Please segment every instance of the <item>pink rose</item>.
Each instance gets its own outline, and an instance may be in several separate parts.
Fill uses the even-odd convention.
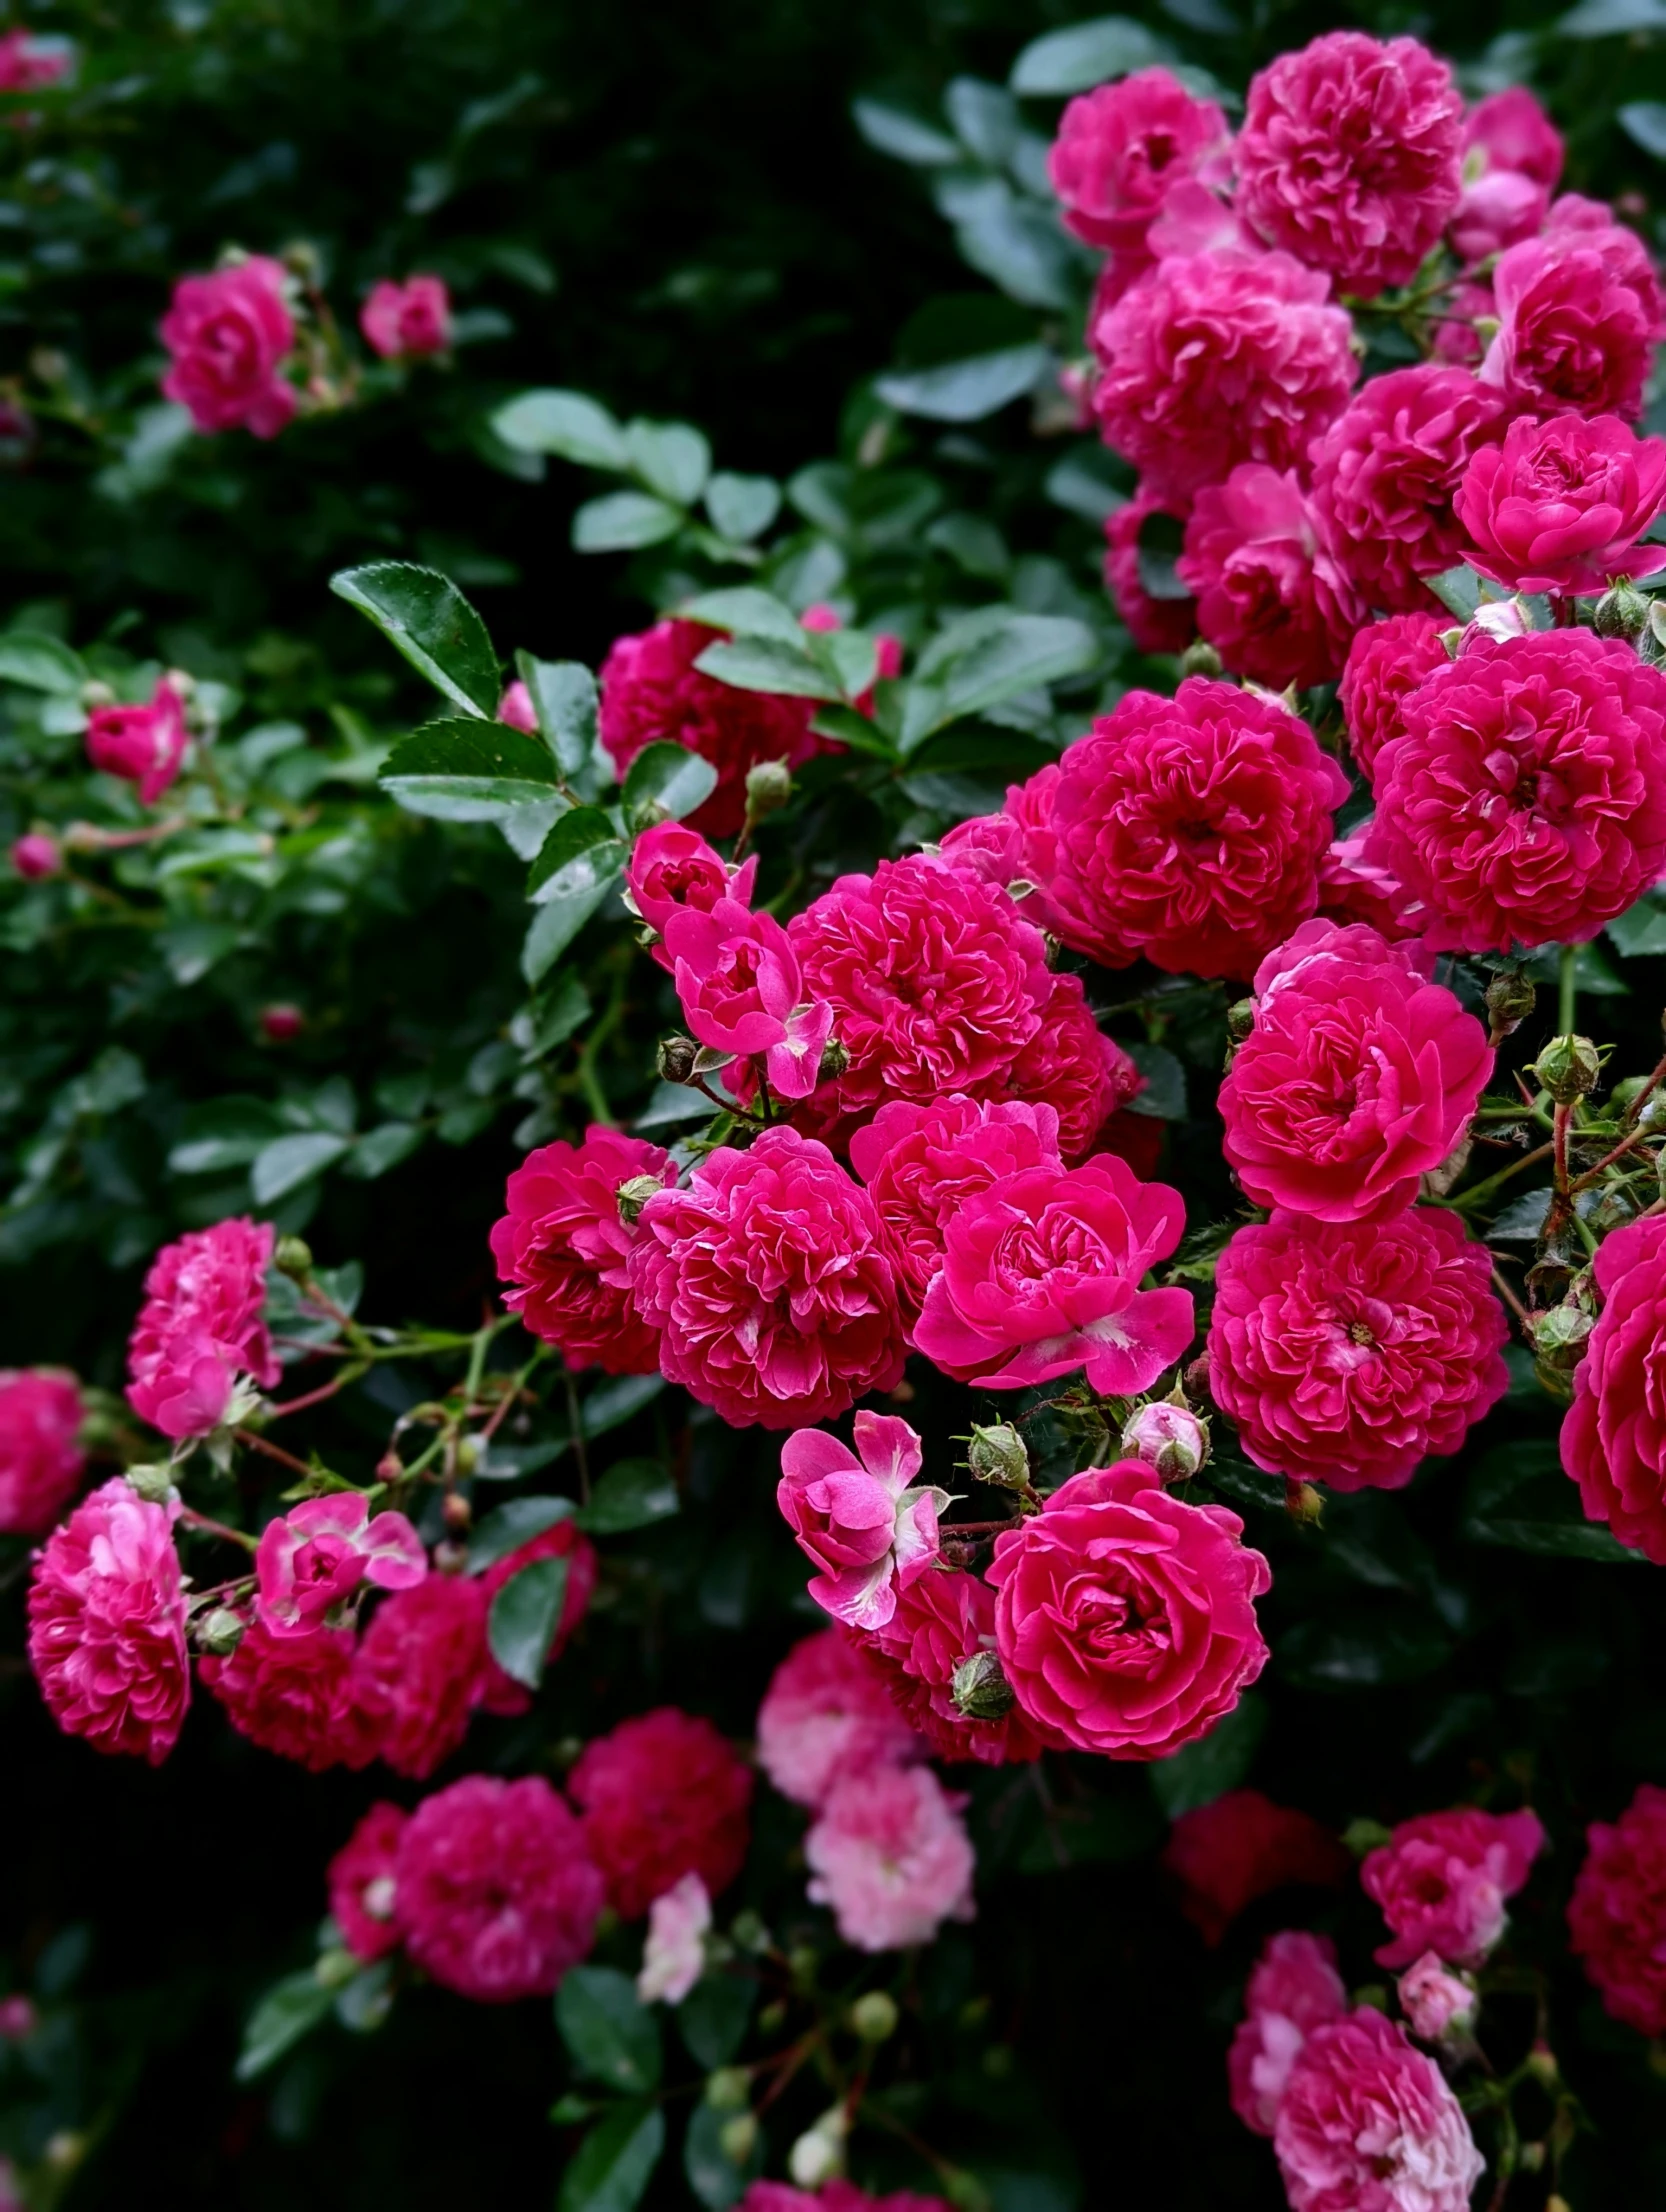
[[[1195,595],[1198,629],[1232,671],[1274,689],[1315,684],[1337,678],[1364,610],[1346,577],[1321,542],[1309,502],[1294,471],[1281,473],[1258,462],[1236,467],[1223,483],[1198,491],[1177,572]]]
[[[1428,982],[1405,948],[1387,943],[1374,929],[1314,921],[1306,924],[1257,970],[1254,1028],[1237,1050],[1219,1096],[1226,1156],[1255,1204],[1287,1207],[1323,1221],[1380,1220],[1412,1203],[1421,1175],[1443,1164],[1465,1131],[1494,1063],[1482,1026],[1445,987]]]
[[[1427,919],[1427,910],[1409,896],[1389,867],[1369,852],[1373,817],[1365,816],[1347,838],[1333,841],[1320,872],[1319,917],[1338,925],[1365,924],[1393,943],[1417,938]]]
[[[921,1440],[905,1421],[861,1410],[854,1416],[855,1453],[821,1429],[797,1429],[783,1445],[777,1503],[803,1553],[821,1572],[807,1585],[812,1599],[836,1619],[860,1630],[880,1627],[894,1615],[897,1591],[935,1562],[938,1548],[938,1516],[950,1502],[947,1492],[917,1483],[922,1464]]]
[[[710,1896],[721,1893],[739,1874],[747,1854],[753,1774],[711,1722],[673,1707],[662,1707],[621,1722],[609,1735],[591,1741],[571,1772],[568,1791],[583,1813],[588,1849],[605,1880],[608,1902],[626,1921],[643,1917],[654,1901],[690,1871],[698,1875]]]
[[[756,854],[735,869],[701,836],[678,821],[656,824],[636,838],[625,873],[628,896],[645,925],[662,936],[673,915],[685,910],[709,914],[720,900],[750,906],[758,865]],[[650,948],[656,961],[670,972],[671,959],[662,942]]]
[[[1241,1543],[1243,1522],[1222,1506],[1192,1506],[1171,1495],[1140,1462],[1125,1461],[1072,1478],[1050,1496],[1042,1513],[997,1536],[987,1579],[996,1587],[996,1645],[1009,1685],[1032,1724],[1049,1740],[1117,1759],[1160,1759],[1207,1734],[1237,1703],[1269,1657],[1252,1605],[1271,1585],[1266,1559]]]
[[[0,1534],[39,1535],[51,1527],[78,1488],[86,1463],[78,1438],[85,1412],[76,1377],[58,1369],[0,1370]]]
[[[376,282],[360,310],[360,328],[371,347],[382,359],[422,359],[447,351],[452,339],[451,301],[444,281],[434,275],[414,274],[402,283],[386,279]]]
[[[1225,115],[1215,103],[1194,98],[1167,69],[1150,67],[1069,101],[1048,159],[1049,176],[1063,208],[1066,227],[1089,244],[1106,250],[1121,291],[1151,264],[1145,235],[1170,186],[1209,167],[1224,169],[1229,140]]]
[[[1298,2053],[1279,2105],[1273,2141],[1292,2212],[1469,2212],[1471,2191],[1485,2168],[1461,2107],[1433,2059],[1413,2047],[1402,2028],[1363,2006],[1345,2018],[1315,2028]]]
[[[1641,546],[1636,542],[1666,502],[1666,439],[1637,437],[1617,416],[1603,415],[1590,420],[1571,415],[1542,423],[1523,418],[1510,425],[1501,447],[1482,448],[1472,456],[1458,495],[1455,515],[1471,540],[1470,565],[1518,592],[1600,593],[1615,576],[1648,577],[1666,565],[1666,546]]]
[[[1318,747],[1307,724],[1277,702],[1217,681],[1192,677],[1169,699],[1142,690],[1127,693],[1036,780],[1049,779],[1051,851],[1039,831],[1033,840],[1038,865],[1051,859],[1047,888],[1064,942],[1109,966],[1124,967],[1142,955],[1167,972],[1240,976],[1316,909],[1319,869],[1333,834],[1332,812],[1348,795],[1347,777]]]
[[[1469,112],[1464,131],[1463,194],[1449,230],[1450,243],[1461,260],[1475,264],[1533,235],[1542,225],[1563,164],[1563,141],[1531,93],[1518,85],[1487,97]]]
[[[363,1963],[371,1963],[399,1948],[400,1934],[395,1920],[397,1848],[408,1817],[402,1808],[385,1801],[374,1804],[358,1823],[348,1841],[329,1863],[326,1874],[331,1911],[348,1949]]]
[[[807,1002],[798,960],[786,929],[769,913],[755,913],[733,898],[722,898],[706,913],[688,906],[668,917],[663,937],[689,1033],[704,1046],[742,1058],[762,1057],[769,1086],[781,1098],[804,1099],[818,1084],[822,1052],[833,1030],[833,1008],[825,1002]]]
[[[480,1580],[439,1572],[397,1590],[377,1607],[361,1639],[354,1663],[353,1696],[375,1730],[377,1756],[396,1774],[425,1781],[462,1745],[474,1710],[483,1702],[490,1659],[487,1642],[488,1598]]]
[[[1451,659],[1440,637],[1445,623],[1431,611],[1395,615],[1359,628],[1350,647],[1339,693],[1352,757],[1369,780],[1383,747],[1401,732],[1404,702],[1426,677]]]
[[[1610,2015],[1651,2038],[1666,2034],[1666,1790],[1644,1784],[1615,1824],[1593,1823],[1588,1830],[1588,1852],[1577,1877],[1568,1909],[1570,1943]]]
[[[535,1150],[509,1178],[505,1194],[507,1213],[491,1229],[491,1247],[500,1280],[512,1285],[503,1300],[536,1337],[559,1346],[570,1366],[597,1364],[611,1374],[654,1372],[658,1364],[658,1335],[637,1312],[628,1285],[628,1260],[638,1232],[621,1218],[618,1193],[624,1184],[643,1177],[674,1185],[677,1173],[662,1148],[593,1123],[579,1147],[558,1141]]]
[[[1451,1454],[1509,1386],[1502,1354],[1508,1332],[1503,1310],[1491,1287],[1491,1256],[1450,1212],[1414,1208],[1382,1222],[1324,1222],[1278,1208],[1267,1223],[1241,1226],[1220,1256],[1209,1342],[1211,1396],[1238,1426],[1240,1441],[1254,1463],[1290,1478],[1323,1483],[1342,1491],[1402,1488],[1428,1453]]]
[[[1357,376],[1350,317],[1328,301],[1328,281],[1284,253],[1205,253],[1167,258],[1122,297],[1090,319],[1087,337],[1102,369],[1092,397],[1103,437],[1141,472],[1148,496],[1168,502],[1222,479],[1241,461],[1259,461],[1281,470],[1302,465],[1310,441],[1338,415]]]
[[[1454,498],[1473,454],[1501,437],[1509,412],[1501,397],[1464,368],[1424,363],[1373,378],[1312,449],[1312,500],[1322,536],[1333,559],[1368,604],[1391,611],[1428,612],[1433,602],[1425,580],[1463,561],[1466,537],[1454,515]]]
[[[0,34],[0,93],[13,93],[37,90],[62,80],[68,73],[72,56],[67,48],[38,39],[21,27],[14,27]]]
[[[1155,512],[1184,525],[1187,502],[1166,502],[1151,494],[1142,482],[1133,495],[1106,519],[1105,583],[1117,612],[1139,652],[1150,654],[1182,653],[1197,633],[1196,606],[1190,595],[1161,599],[1150,596],[1141,577],[1138,542],[1145,519]]]
[[[17,875],[27,881],[48,879],[62,872],[63,860],[61,849],[56,839],[48,833],[36,831],[26,833],[14,840],[9,850],[11,864]]]
[[[1243,124],[1235,145],[1238,211],[1268,241],[1333,276],[1339,288],[1366,298],[1409,281],[1439,239],[1459,202],[1463,106],[1447,65],[1410,37],[1381,42],[1358,32],[1337,30],[1279,58],[1251,79]]]
[[[995,1650],[995,1595],[988,1583],[967,1572],[933,1568],[899,1591],[894,1616],[882,1629],[861,1639],[861,1647],[883,1670],[896,1704],[936,1757],[950,1763],[974,1761],[988,1765],[1030,1763],[1040,1756],[1042,1744],[1017,1703],[995,1718],[963,1713],[953,1698],[954,1677],[964,1661]]]
[[[1473,1984],[1447,1968],[1436,1951],[1425,1951],[1399,1978],[1396,1994],[1412,2034],[1424,2042],[1438,2043],[1449,2036],[1465,2035],[1473,2026],[1478,2000]]]
[[[1094,1391],[1127,1396],[1145,1389],[1186,1351],[1193,1334],[1192,1294],[1179,1288],[1140,1289],[1146,1271],[1175,1249],[1185,1224],[1180,1195],[1165,1185],[1142,1183],[1122,1159],[1100,1154],[1074,1170],[1044,1165],[1015,1172],[970,1195],[947,1225],[942,1268],[930,1279],[913,1336],[917,1349],[958,1379],[994,1388],[1023,1389],[1083,1368]]]
[[[1311,2031],[1347,2013],[1347,1993],[1337,1970],[1335,1946],[1328,1937],[1287,1930],[1268,1938],[1246,1987],[1246,2016],[1237,2028],[1228,2055],[1229,2092],[1233,2111],[1253,2133],[1272,2137],[1280,2103],[1297,2055]]]
[[[798,1642],[774,1672],[758,1712],[756,1730],[758,1761],[776,1790],[800,1805],[818,1807],[841,1774],[910,1762],[924,1756],[927,1746],[892,1699],[883,1667],[875,1661],[871,1642],[832,1628]]]
[[[295,326],[287,300],[289,280],[281,262],[258,254],[208,274],[184,277],[176,283],[169,311],[160,325],[160,336],[174,360],[160,387],[167,398],[187,406],[198,432],[215,433],[242,426],[263,440],[276,436],[294,416],[298,395],[280,372],[295,343]]]
[[[1587,415],[1615,413],[1632,420],[1639,414],[1653,348],[1662,331],[1661,293],[1651,257],[1636,235],[1611,221],[1607,210],[1569,196],[1553,207],[1547,230],[1510,248],[1497,263],[1492,280],[1499,326],[1482,363],[1480,377],[1519,404],[1547,414],[1568,410]]]
[[[1389,1843],[1370,1852],[1360,1866],[1361,1886],[1381,1909],[1394,1939],[1373,1954],[1380,1965],[1405,1967],[1426,1950],[1454,1965],[1477,1966],[1498,1943],[1506,1923],[1505,1901],[1523,1887],[1546,1838],[1537,1817],[1526,1809],[1498,1817],[1471,1806],[1416,1817],[1397,1826]]]
[[[871,1202],[822,1144],[778,1125],[763,1131],[746,1152],[722,1146],[695,1165],[686,1188],[661,1190],[645,1206],[629,1269],[632,1293],[644,1323],[663,1332],[659,1359],[663,1372],[734,1425],[788,1428],[835,1418],[871,1390],[890,1390],[901,1378],[905,1357],[894,1274]]]
[[[275,1386],[281,1374],[264,1320],[265,1276],[273,1251],[273,1228],[239,1216],[188,1234],[160,1250],[145,1279],[145,1299],[128,1345],[128,1399],[139,1416],[176,1441],[208,1434],[224,1419],[240,1373],[264,1390]]]
[[[1116,1150],[1109,1133],[1113,1122],[1142,1119],[1121,1113],[1146,1088],[1146,1080],[1124,1048],[1100,1029],[1093,1009],[1088,1005],[1081,977],[1067,972],[1053,975],[1051,992],[1043,1004],[1041,1026],[1012,1062],[997,1094],[1016,1104],[1030,1104],[1038,1114],[1051,1110],[1058,1116],[1058,1148],[1067,1166],[1077,1164],[1103,1143]]]
[[[638,1999],[644,2004],[659,2001],[679,2005],[699,1980],[705,1965],[705,1937],[712,1924],[711,1900],[698,1874],[687,1873],[651,1903],[642,1965],[636,1983]]]
[[[165,678],[159,681],[148,704],[99,706],[89,712],[86,736],[88,758],[94,768],[135,784],[141,804],[152,805],[172,785],[179,773],[188,739],[181,696]]]
[[[1656,1564],[1666,1564],[1666,1421],[1662,1420],[1658,1379],[1666,1349],[1666,1217],[1655,1216],[1630,1223],[1602,1239],[1594,1263],[1595,1284],[1603,1305],[1574,1378],[1574,1401],[1562,1424],[1560,1447],[1563,1470],[1578,1484],[1587,1519],[1607,1522],[1621,1542],[1639,1549]]]
[[[346,1601],[364,1580],[384,1589],[408,1589],[428,1574],[427,1554],[406,1516],[388,1511],[370,1518],[367,1500],[360,1494],[335,1493],[303,1501],[267,1523],[256,1554],[257,1604],[260,1618],[277,1635],[307,1635]]]
[[[1517,943],[1586,942],[1651,888],[1666,868],[1666,677],[1622,643],[1574,628],[1498,639],[1470,633],[1457,660],[1433,672],[1404,703],[1402,732],[1378,756],[1374,777],[1377,805],[1370,850],[1430,912],[1423,936],[1431,948],[1506,952]]]
[[[1302,1810],[1277,1804],[1257,1790],[1240,1788],[1184,1813],[1175,1822],[1161,1858],[1162,1869],[1179,1885],[1179,1908],[1212,1949],[1220,1944],[1237,1918],[1257,1900],[1293,1885],[1338,1889],[1353,1876],[1353,1861],[1335,1834]]]
[[[805,1857],[811,1871],[809,1899],[832,1909],[842,1940],[867,1953],[903,1949],[933,1941],[945,1919],[968,1920],[973,1917],[972,1883],[976,1860],[960,1813],[968,1799],[947,1792],[929,1767],[883,1767],[842,1778],[832,1787],[804,1841]]]
[[[318,1773],[340,1764],[356,1770],[369,1764],[379,1751],[386,1714],[368,1710],[361,1699],[355,1636],[346,1628],[321,1627],[302,1637],[276,1635],[256,1617],[229,1658],[205,1656],[198,1662],[201,1679],[224,1709],[234,1729],[256,1745]]]

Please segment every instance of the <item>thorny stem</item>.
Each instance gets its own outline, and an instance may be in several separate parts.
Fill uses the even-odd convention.
[[[1555,1109],[1553,1143],[1555,1188],[1560,1197],[1567,1198],[1569,1191],[1568,1158],[1568,1143],[1573,1109],[1571,1104],[1558,1103]]]

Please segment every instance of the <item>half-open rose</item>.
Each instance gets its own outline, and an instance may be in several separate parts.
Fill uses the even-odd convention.
[[[916,1485],[922,1464],[921,1439],[905,1421],[862,1410],[854,1418],[855,1453],[824,1430],[797,1429],[785,1442],[777,1501],[804,1554],[822,1571],[808,1586],[811,1597],[829,1614],[853,1627],[870,1631],[888,1624],[896,1610],[897,1592],[937,1558],[938,1515],[950,1500],[942,1489]]]
[[[256,1553],[257,1614],[276,1636],[299,1636],[309,1633],[366,1580],[385,1590],[407,1589],[422,1581],[429,1570],[425,1549],[408,1519],[397,1511],[370,1516],[366,1499],[358,1494],[340,1493],[306,1500],[267,1524]]]

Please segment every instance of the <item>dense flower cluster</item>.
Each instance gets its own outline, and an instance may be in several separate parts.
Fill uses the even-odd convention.
[[[281,1373],[264,1319],[265,1275],[274,1251],[272,1227],[237,1217],[191,1233],[162,1249],[145,1278],[145,1299],[128,1347],[129,1401],[140,1416],[174,1440],[202,1436],[222,1423],[240,1376],[265,1390],[276,1384]]]

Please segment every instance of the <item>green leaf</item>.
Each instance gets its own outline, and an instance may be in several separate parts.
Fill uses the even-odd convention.
[[[875,379],[875,392],[887,404],[902,412],[937,420],[962,423],[985,419],[1019,396],[1032,390],[1052,365],[1052,354],[1037,342],[920,369],[891,372]]]
[[[488,1619],[488,1642],[493,1657],[508,1676],[532,1690],[540,1687],[550,1647],[560,1623],[570,1563],[565,1557],[549,1557],[533,1561],[513,1574],[493,1596]]]
[[[747,2171],[735,2166],[721,2144],[728,2115],[719,2112],[701,2100],[690,2114],[685,2138],[683,2160],[685,2178],[696,2200],[710,2212],[726,2212],[745,2194],[751,2170],[760,2164],[761,2143],[755,2143]]]
[[[606,811],[593,805],[574,808],[555,823],[529,874],[528,897],[536,904],[584,896],[610,880],[620,866],[624,849],[614,823]]]
[[[1209,1803],[1239,1786],[1248,1775],[1268,1717],[1265,1702],[1250,1692],[1205,1737],[1170,1756],[1152,1763],[1148,1771],[1156,1799],[1169,1820]]]
[[[1002,178],[986,178],[973,185],[939,193],[945,212],[955,224],[956,243],[964,259],[1011,298],[1027,306],[1069,311],[1090,266],[1059,222],[1055,212],[1019,197]]]
[[[88,679],[88,671],[79,656],[60,640],[46,633],[17,630],[0,633],[0,682],[64,697],[75,697]]]
[[[1623,959],[1666,954],[1666,907],[1652,892],[1608,924],[1605,932]]]
[[[1666,0],[1583,0],[1583,4],[1576,7],[1548,28],[1567,38],[1584,39],[1666,30]]]
[[[1125,17],[1109,16],[1082,22],[1035,39],[1020,52],[1008,81],[1014,92],[1031,95],[1065,95],[1089,90],[1102,83],[1173,59],[1173,49],[1139,22]]]
[[[1131,1111],[1166,1120],[1184,1120],[1187,1110],[1187,1093],[1184,1066],[1167,1048],[1137,1042],[1124,1047],[1145,1079],[1144,1087],[1129,1104]]]
[[[251,1188],[256,1204],[266,1207],[323,1172],[352,1149],[350,1138],[325,1131],[307,1131],[281,1137],[265,1145],[252,1163]]]
[[[556,2212],[632,2212],[643,2196],[664,2148],[664,2120],[658,2108],[627,2105],[612,2112],[586,2134],[562,2179]]]
[[[992,168],[1006,167],[1016,150],[1022,126],[1017,104],[1008,89],[971,77],[959,77],[952,80],[944,92],[944,109],[961,143],[980,162]]]
[[[471,1575],[480,1573],[551,1528],[572,1517],[575,1507],[569,1498],[553,1496],[530,1496],[509,1500],[479,1521],[472,1533],[468,1549],[467,1572]]]
[[[629,466],[650,491],[679,507],[688,508],[700,497],[710,473],[710,447],[704,435],[692,426],[680,423],[656,423],[637,418],[623,432]]]
[[[1180,518],[1161,511],[1152,511],[1141,520],[1136,543],[1136,559],[1140,587],[1149,598],[1165,602],[1180,602],[1190,599],[1190,589],[1178,575],[1177,562],[1183,550],[1185,526]]]
[[[648,2095],[658,2086],[661,2069],[661,2043],[658,2023],[651,2009],[641,2001],[630,1978],[613,1968],[580,1965],[567,1972],[555,1995],[555,2015],[559,2031],[579,2074],[625,2095]]]
[[[657,1461],[641,1458],[622,1461],[607,1470],[596,1484],[590,1501],[575,1514],[576,1525],[590,1534],[607,1536],[627,1533],[673,1516],[681,1509],[677,1488],[668,1471]]]
[[[380,771],[381,785],[407,810],[445,821],[500,821],[520,806],[556,798],[557,769],[548,746],[507,724],[449,718],[427,723],[395,747]]]
[[[711,476],[704,493],[706,507],[715,529],[727,540],[745,545],[767,531],[778,515],[782,501],[781,487],[772,477],[719,472]]]
[[[388,561],[338,573],[331,580],[331,590],[367,615],[411,665],[463,710],[488,721],[495,716],[499,695],[499,667],[485,625],[470,603],[446,577],[426,568]]]
[[[852,114],[860,133],[876,150],[916,167],[942,167],[962,160],[961,148],[952,137],[903,110],[877,100],[859,97],[853,104]]]
[[[245,2026],[243,2041],[235,2072],[237,2081],[245,2083],[257,2078],[323,2020],[334,2003],[335,1991],[310,1970],[281,1979],[258,2001]]]
[[[656,819],[680,820],[696,810],[717,789],[717,771],[705,758],[681,744],[660,741],[649,744],[631,761],[622,789],[622,803],[628,819],[635,820],[643,809],[651,806],[659,810]]]
[[[598,696],[595,678],[587,667],[577,662],[544,662],[525,652],[516,652],[516,668],[531,697],[541,731],[564,779],[578,776],[589,764],[597,742]]]
[[[619,870],[587,888],[551,892],[539,905],[522,948],[521,963],[523,976],[529,985],[536,987],[582,928],[604,903],[619,881]]]
[[[841,695],[837,682],[817,664],[806,648],[754,637],[708,646],[694,664],[703,673],[736,687],[753,691],[837,701]]]
[[[413,1123],[388,1120],[358,1138],[344,1172],[360,1180],[374,1180],[389,1172],[420,1148],[424,1140],[424,1131]]]
[[[629,465],[623,431],[606,408],[588,396],[568,389],[536,389],[522,394],[498,408],[491,418],[491,430],[505,444],[522,453],[553,454],[582,465],[621,472]]]
[[[1562,1470],[1558,1447],[1552,1440],[1533,1439],[1497,1448],[1485,1454],[1472,1474],[1466,1496],[1463,1533],[1470,1541],[1539,1555],[1608,1563],[1642,1563],[1642,1555],[1620,1543],[1607,1526],[1584,1518],[1579,1488]]]
[[[676,2009],[677,2023],[685,2045],[695,2062],[709,2072],[730,2062],[741,2047],[757,1996],[758,1984],[751,1978],[734,1973],[708,1972],[698,1981]]]
[[[686,518],[680,510],[645,492],[623,491],[585,503],[573,516],[572,543],[576,552],[591,553],[639,549],[665,540],[681,529]]]
[[[1012,555],[1000,528],[986,518],[964,512],[955,512],[939,517],[926,533],[927,542],[948,554],[967,573],[988,581],[1003,582],[1012,569]]]
[[[1085,442],[1056,462],[1045,480],[1044,489],[1049,500],[1099,526],[1126,503],[1127,494],[1113,478],[1118,466],[1103,447]]]
[[[908,692],[901,743],[907,754],[926,736],[958,718],[981,713],[1024,692],[1089,668],[1098,657],[1099,646],[1090,628],[1073,618],[1027,614],[1001,606],[982,609],[953,623],[926,648]]]
[[[283,1133],[285,1126],[272,1103],[259,1097],[231,1094],[187,1109],[181,1138],[170,1150],[167,1161],[169,1172],[176,1175],[217,1174],[249,1166],[269,1142]]]
[[[1444,607],[1461,622],[1467,623],[1473,619],[1481,600],[1482,582],[1473,570],[1461,565],[1424,579],[1427,586]]]
[[[707,592],[683,602],[676,611],[681,618],[729,631],[738,637],[769,640],[802,657],[809,653],[807,634],[794,610],[775,595],[752,585]]]
[[[1299,1689],[1339,1691],[1396,1684],[1422,1679],[1442,1667],[1452,1652],[1449,1639],[1430,1618],[1407,1605],[1372,1607],[1361,1603],[1344,1623],[1312,1618],[1299,1621],[1281,1641],[1276,1658],[1281,1672]]]
[[[1617,120],[1634,142],[1656,158],[1666,160],[1666,104],[1656,101],[1640,101],[1621,106],[1617,111]]]

